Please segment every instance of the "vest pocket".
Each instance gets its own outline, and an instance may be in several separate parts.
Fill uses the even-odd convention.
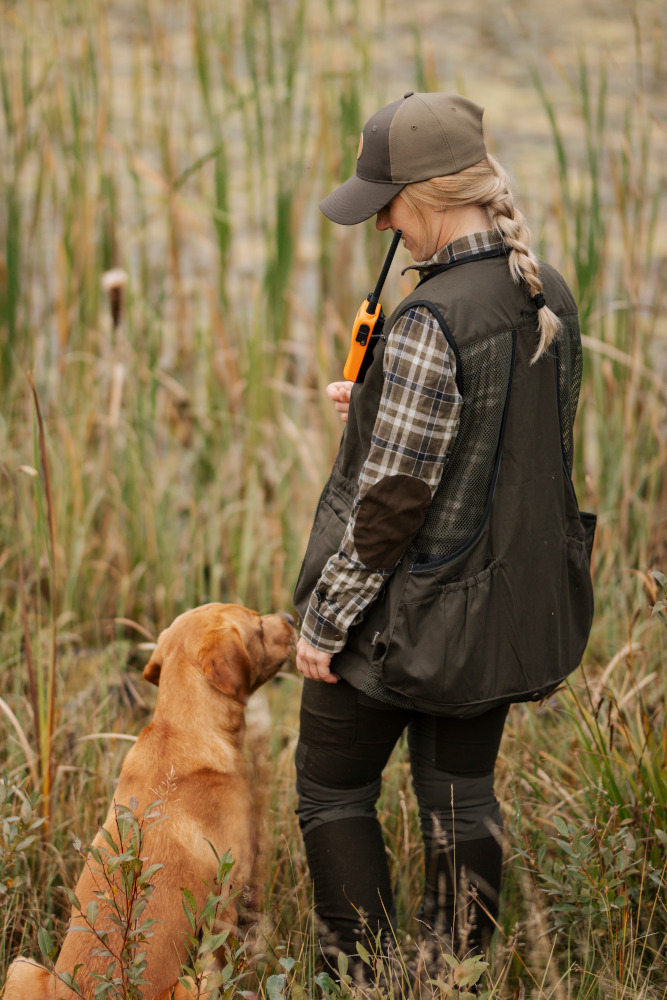
[[[498,602],[492,600],[492,589],[500,561],[492,558],[474,575],[460,581],[442,582],[442,574],[423,572],[409,575],[393,624],[392,630],[380,668],[383,683],[393,691],[414,700],[452,708],[481,701],[490,682],[486,651],[497,632]]]
[[[590,567],[590,561],[595,528],[594,515],[582,515],[584,530],[584,538],[566,537],[565,550],[566,574],[562,575],[567,584],[562,596],[563,616],[566,627],[563,631],[561,642],[569,649],[569,662],[571,670],[575,669],[581,661],[588,642],[594,614],[594,595]]]

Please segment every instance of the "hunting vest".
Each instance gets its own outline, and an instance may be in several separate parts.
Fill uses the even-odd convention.
[[[546,302],[562,321],[562,332],[546,354],[530,365],[537,343],[537,311],[524,288],[513,283],[505,254],[493,252],[440,267],[426,277],[387,320],[386,331],[408,309],[423,304],[433,313],[456,358],[456,379],[463,401],[458,433],[423,525],[373,603],[349,631],[345,648],[334,656],[331,669],[375,699],[433,714],[473,716],[502,703],[542,699],[579,665],[588,640],[594,611],[590,564],[596,517],[579,511],[572,482],[573,428],[581,378],[582,356],[576,306],[566,284],[551,266],[540,266]],[[328,558],[338,549],[358,491],[359,474],[370,448],[371,436],[382,393],[384,343],[378,343],[364,382],[353,387],[347,423],[333,470],[320,499],[295,594],[295,606],[302,617]]]

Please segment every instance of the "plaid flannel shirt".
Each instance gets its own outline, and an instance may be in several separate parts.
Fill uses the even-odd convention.
[[[420,306],[409,310],[399,318],[388,334],[383,361],[384,385],[368,455],[360,473],[358,494],[338,551],[329,558],[311,599],[301,627],[301,634],[309,644],[324,652],[335,653],[344,647],[349,629],[374,599],[395,568],[378,570],[363,564],[354,542],[355,517],[359,504],[370,488],[386,477],[404,475],[420,478],[434,495],[457,434],[462,400],[457,388],[455,357],[434,316],[426,307]],[[430,259],[413,266],[423,275],[433,266],[472,256],[503,244],[497,231],[489,230],[458,238],[442,248]]]

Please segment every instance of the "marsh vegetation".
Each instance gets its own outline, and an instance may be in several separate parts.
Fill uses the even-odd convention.
[[[501,921],[484,981],[493,996],[576,998],[667,997],[667,792],[666,649],[667,498],[666,137],[665,10],[658,2],[533,4],[451,5],[419,0],[408,10],[394,1],[239,0],[236,4],[167,0],[24,0],[0,5],[0,740],[0,981],[16,953],[38,955],[40,927],[57,943],[67,920],[68,902],[59,885],[73,886],[80,861],[71,839],[91,837],[106,810],[128,739],[146,723],[153,697],[139,673],[147,644],[182,610],[213,599],[287,611],[316,499],[337,445],[341,425],[323,399],[323,387],[342,370],[351,319],[379,269],[387,245],[371,226],[339,230],[318,215],[317,200],[353,170],[360,127],[370,111],[407,90],[459,89],[488,107],[490,147],[508,167],[540,252],[564,272],[580,305],[585,354],[574,473],[581,507],[599,514],[594,566],[597,615],[583,667],[566,687],[541,706],[511,710],[497,781],[505,812],[507,862]],[[254,988],[267,997],[317,995],[309,881],[294,812],[293,765],[300,682],[290,674],[272,686],[268,802],[266,941]],[[389,766],[381,805],[406,949],[419,898],[420,843],[406,760],[399,751]],[[389,307],[412,285],[396,263],[385,293]]]

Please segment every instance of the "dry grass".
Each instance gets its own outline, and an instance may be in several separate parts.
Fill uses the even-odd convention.
[[[506,813],[507,861],[503,915],[487,977],[496,996],[582,997],[664,997],[665,873],[665,632],[648,611],[662,596],[651,571],[667,565],[667,327],[665,323],[665,10],[656,0],[622,3],[503,4],[493,12],[476,0],[459,11],[428,0],[412,5],[245,0],[234,7],[204,2],[28,0],[0,9],[0,138],[3,197],[0,207],[0,712],[6,797],[0,805],[1,974],[17,951],[36,953],[38,925],[59,939],[66,914],[60,884],[72,885],[79,858],[67,847],[74,833],[87,837],[104,813],[127,741],[146,722],[152,697],[135,674],[146,643],[182,609],[207,600],[237,600],[264,610],[288,607],[315,501],[337,445],[341,425],[322,402],[324,385],[342,369],[350,319],[373,281],[386,247],[371,227],[335,228],[318,216],[317,200],[353,169],[358,131],[368,112],[407,89],[459,89],[487,105],[489,145],[508,166],[542,252],[565,273],[580,304],[586,356],[579,419],[575,477],[581,506],[600,514],[594,569],[598,612],[583,671],[548,706],[511,712],[498,778]],[[298,724],[298,681],[289,677],[272,689],[271,795],[267,868],[267,960],[258,987],[271,998],[313,989],[316,955],[310,920],[310,889],[293,807],[293,752]],[[420,900],[420,845],[406,758],[400,749],[390,763],[381,808],[405,935]],[[412,286],[396,263],[386,294],[388,307]],[[102,276],[118,267],[128,278],[110,292]]]

